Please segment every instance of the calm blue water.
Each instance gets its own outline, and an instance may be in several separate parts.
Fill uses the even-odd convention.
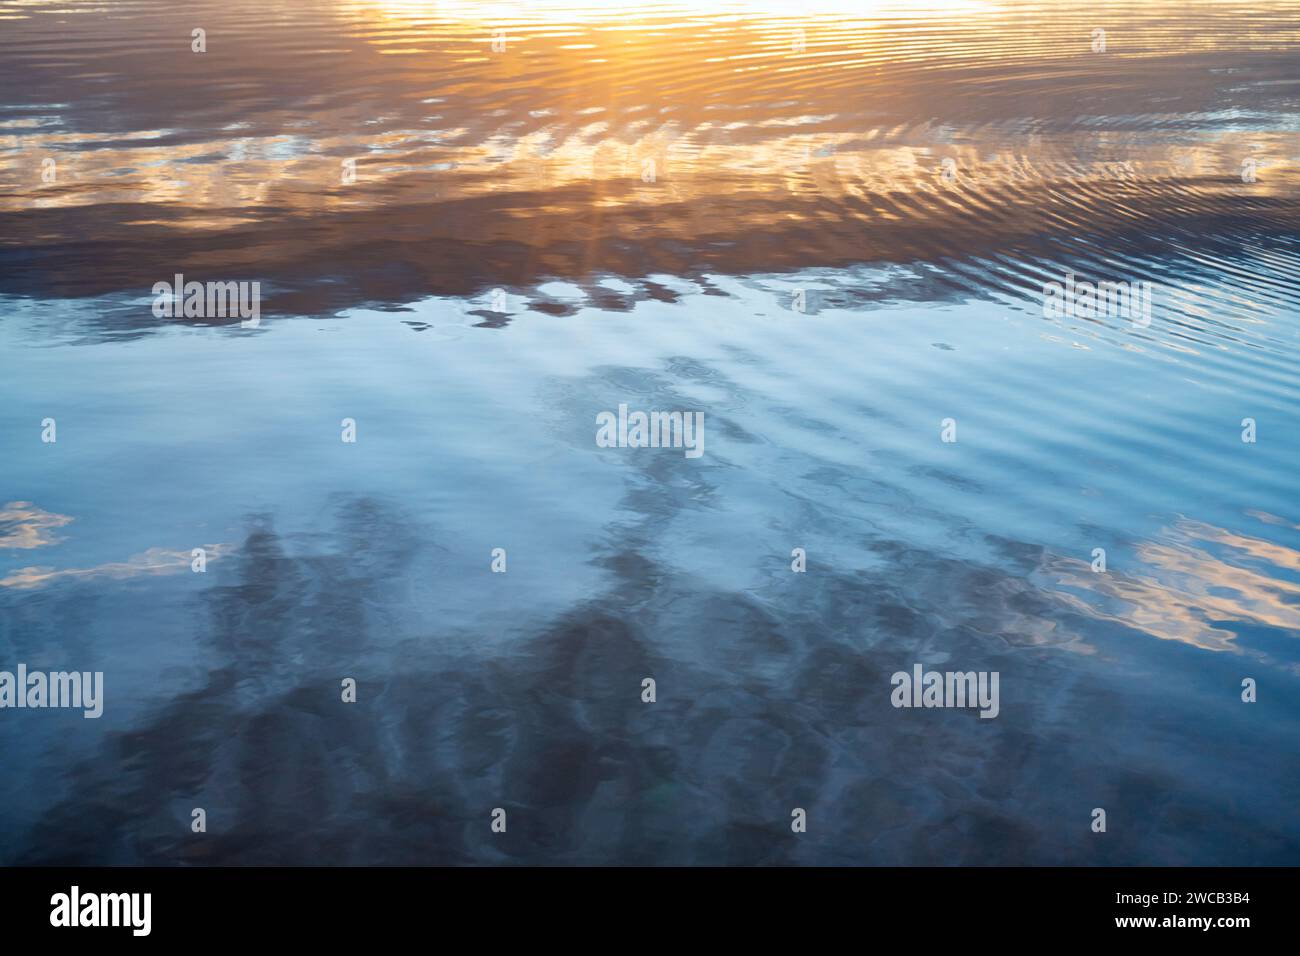
[[[60,5],[0,3],[0,669],[104,671],[105,711],[0,709],[0,863],[1300,864],[1300,522],[1296,478],[1300,461],[1299,4],[1087,4],[750,7],[373,3]],[[152,286],[180,271],[189,279],[261,281],[262,324],[154,318]],[[914,666],[1000,673],[1000,713],[892,708],[890,674]],[[704,412],[705,452],[596,447],[596,415],[619,407]],[[1042,286],[1067,276],[1152,283],[1150,324],[1114,316],[1044,317]],[[207,53],[191,53],[191,27],[207,27]],[[492,549],[507,549],[508,573],[491,573]],[[191,833],[192,808],[207,810],[207,833]],[[207,572],[191,572],[191,549],[207,549]],[[807,810],[807,833],[790,832],[794,807]]]

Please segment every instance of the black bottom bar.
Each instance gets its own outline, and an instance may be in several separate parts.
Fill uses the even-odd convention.
[[[1041,933],[1154,941],[1196,937],[1229,943],[1257,930],[1281,931],[1290,921],[1284,911],[1294,891],[1294,869],[610,869],[250,869],[246,868],[174,869],[33,868],[0,870],[0,914],[7,939],[78,935],[78,941],[250,942],[269,939],[336,944],[458,926],[491,942],[504,934],[575,941],[612,921],[633,937],[668,939],[663,933],[694,926],[763,939],[770,933],[842,930],[857,938],[906,928],[927,944],[944,939],[1015,941],[1041,939]]]

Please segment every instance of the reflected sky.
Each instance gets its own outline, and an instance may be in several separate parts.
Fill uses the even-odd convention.
[[[1300,525],[1295,492],[1300,443],[1297,3],[862,3],[332,2],[0,2],[0,664],[105,671],[105,716],[6,710],[0,720],[0,863],[1294,864],[1299,861]],[[708,451],[698,460],[595,446],[595,415],[619,406],[704,411]],[[1001,672],[1001,715],[892,710],[888,675],[914,665]],[[261,281],[263,323],[154,317],[150,287],[180,271],[187,279]],[[1152,320],[1042,314],[1042,286],[1067,276],[1152,282]],[[494,841],[484,822],[491,807],[510,807],[510,838]],[[1115,840],[1089,833],[1094,806],[1107,807]],[[341,677],[358,679],[356,709],[339,712]],[[815,823],[798,841],[787,829],[795,805]],[[189,834],[191,807],[208,808],[209,834]],[[490,573],[492,548],[509,550],[508,574]],[[658,703],[640,703],[642,677],[658,680]],[[339,442],[341,419],[357,420],[359,443]],[[189,52],[193,27],[206,28],[208,53]],[[808,573],[790,573],[793,547],[807,549]],[[959,442],[938,441],[946,417],[959,420]],[[208,571],[191,573],[192,548],[207,549]],[[1245,677],[1259,682],[1258,703],[1240,701]]]
[[[1010,253],[1052,256],[1081,233],[1096,235],[1117,259],[1150,253],[1152,221],[1193,240],[1211,232],[1235,248],[1245,241],[1273,247],[1294,224],[1297,166],[1293,55],[1300,22],[1297,5],[1173,4],[815,4],[792,15],[788,5],[303,3],[283,4],[201,3],[176,12],[153,0],[106,5],[14,4],[0,47],[0,79],[11,92],[0,110],[0,291],[45,295],[135,293],[168,272],[237,274],[265,282],[273,313],[329,312],[354,305],[401,304],[425,292],[468,294],[497,285],[525,287],[556,277],[771,271],[856,262],[967,258],[994,245]],[[191,53],[188,31],[201,21],[213,41],[207,54]],[[1259,163],[1259,180],[1244,192],[1239,173],[1243,157]],[[1246,195],[1252,207],[1247,236],[1233,223]],[[42,159],[58,162],[57,181],[41,182]],[[1106,53],[1091,52],[1095,28],[1106,29]],[[343,161],[356,161],[356,183],[343,184]],[[1024,275],[1007,277],[1011,289],[1035,288]],[[955,163],[956,180],[943,178],[942,161]]]

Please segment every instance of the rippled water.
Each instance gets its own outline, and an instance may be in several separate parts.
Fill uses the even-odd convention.
[[[0,862],[1300,864],[1300,511],[1297,507],[1300,313],[1300,3],[906,3],[224,2],[0,3],[0,668],[104,671],[105,712],[0,709]],[[1001,713],[892,708],[890,674],[914,666],[1001,674]],[[702,410],[706,452],[596,447],[596,414],[619,407]],[[155,318],[152,286],[179,273],[194,281],[260,281],[263,320]],[[1067,277],[1152,283],[1151,320],[1043,315],[1043,285]],[[208,833],[191,833],[192,808],[207,810]],[[358,681],[357,703],[340,702],[342,678]],[[793,807],[807,809],[808,832],[791,833]],[[791,572],[791,549],[807,549],[807,573]],[[342,419],[357,421],[358,442],[340,442]]]

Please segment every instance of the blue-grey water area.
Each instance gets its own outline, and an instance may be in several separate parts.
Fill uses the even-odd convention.
[[[1300,283],[1300,3],[641,3],[200,2],[0,2],[0,669],[103,671],[104,710],[0,708],[0,862],[130,864],[1300,864]],[[892,673],[925,669],[999,673],[1000,712],[891,706]],[[704,412],[704,449],[598,447],[596,416],[619,408]],[[153,285],[180,273],[189,281],[259,281],[261,319],[155,317]],[[1045,283],[1149,282],[1150,316],[1043,314]]]

